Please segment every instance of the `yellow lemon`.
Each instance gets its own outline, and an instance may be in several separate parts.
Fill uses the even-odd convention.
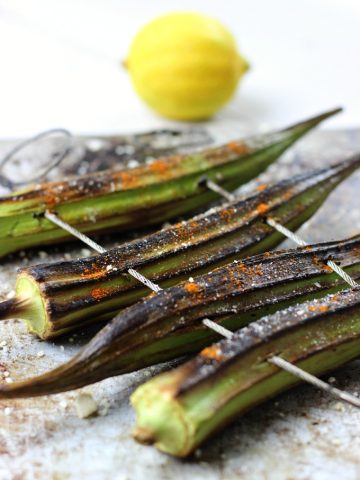
[[[222,107],[233,95],[239,80],[248,68],[248,63],[237,51],[235,40],[231,34],[219,21],[201,14],[184,12],[165,15],[150,22],[137,34],[132,44],[126,65],[129,70],[135,90],[148,105],[163,116],[178,120],[200,120],[210,117]]]

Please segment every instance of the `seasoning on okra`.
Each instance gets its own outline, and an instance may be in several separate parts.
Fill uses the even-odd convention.
[[[268,167],[274,160],[297,140],[323,120],[338,112],[338,109],[320,115],[280,131],[229,143],[223,146],[185,155],[174,155],[156,160],[152,163],[130,169],[101,171],[81,177],[75,177],[62,181],[42,183],[0,198],[0,256],[23,249],[61,242],[72,238],[69,234],[43,216],[46,211],[56,212],[63,220],[85,233],[98,233],[133,229],[152,224],[156,224],[198,208],[217,198],[216,194],[205,187],[201,181],[205,175],[228,189],[232,190],[253,178]]]
[[[260,317],[301,301],[323,296],[327,293],[342,290],[345,282],[325,264],[330,257],[355,279],[360,278],[360,235],[351,239],[303,247],[291,250],[270,252],[234,262],[211,272],[154,294],[125,309],[110,322],[84,347],[68,362],[42,375],[11,384],[0,385],[0,398],[28,397],[56,393],[81,387],[109,377],[132,371],[198,351],[218,339],[218,335],[204,325],[201,319],[208,318],[233,331],[254,321]]]
[[[292,229],[296,229],[312,215],[336,186],[360,166],[360,154],[336,165],[302,174],[268,187],[243,199],[235,201],[201,215],[115,248],[104,254],[82,259],[34,266],[20,270],[16,285],[16,297],[0,305],[0,318],[21,318],[25,320],[30,330],[45,340],[76,329],[80,329],[96,322],[112,318],[120,309],[133,303],[148,294],[148,290],[127,273],[128,268],[134,268],[148,278],[166,288],[190,276],[195,276],[234,260],[271,249],[283,240],[282,236],[264,221],[264,215],[268,215]]]

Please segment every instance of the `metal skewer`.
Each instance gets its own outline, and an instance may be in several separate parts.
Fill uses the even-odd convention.
[[[50,211],[46,211],[44,216],[50,221],[74,236],[90,247],[97,252],[101,254],[105,253],[108,251],[86,235],[81,232],[72,226],[65,222],[56,215]],[[129,274],[142,283],[147,287],[156,293],[162,290],[161,287],[145,277],[139,272],[131,268],[127,270]]]
[[[205,182],[206,187],[210,190],[211,190],[225,198],[226,200],[231,202],[235,200],[236,199],[236,195],[232,194],[216,183],[209,179],[206,179]]]
[[[87,245],[97,252],[101,254],[106,253],[106,249],[78,230],[69,224],[65,222],[55,214],[47,210],[44,215],[47,219],[80,240]]]
[[[353,395],[345,391],[339,389],[333,386],[300,368],[285,360],[281,357],[277,356],[273,356],[267,361],[271,363],[304,381],[311,384],[320,389],[337,398],[358,408],[360,408],[360,399]]]
[[[306,246],[309,244],[285,227],[277,222],[271,218],[267,218],[267,223],[285,236],[297,244],[301,246]],[[353,288],[357,287],[358,285],[341,267],[331,260],[327,261],[328,266]]]

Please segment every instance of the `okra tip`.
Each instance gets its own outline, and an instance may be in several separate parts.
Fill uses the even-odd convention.
[[[341,106],[337,106],[339,107],[336,107],[318,115],[318,119],[319,119],[323,120],[328,118],[339,113],[343,112],[344,108]]]
[[[310,127],[310,128],[317,125],[321,122],[343,111],[343,107],[340,106],[333,109],[324,112],[309,119],[299,123],[290,126],[285,129],[285,131],[288,131],[293,129],[297,127],[306,126]]]
[[[40,375],[23,380],[17,381],[13,383],[0,383],[0,399],[23,398],[33,397],[61,392],[82,387],[88,382],[82,383],[82,377],[87,378],[82,365],[75,356],[72,360],[51,370]]]
[[[28,302],[29,299],[16,297],[0,302],[0,320],[4,320],[14,318],[19,315],[21,315],[23,311],[27,308]]]

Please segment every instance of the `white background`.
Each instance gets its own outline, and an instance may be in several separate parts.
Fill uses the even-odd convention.
[[[150,1],[90,0],[0,0],[0,134],[2,138],[29,135],[50,127],[63,126],[79,133],[114,132],[139,130],[166,124],[166,122],[147,110],[133,92],[127,73],[120,67],[120,60],[125,58],[131,39],[143,24],[157,15],[174,10],[195,10],[210,14],[223,21],[235,35],[241,50],[251,63],[252,69],[241,86],[234,101],[217,118],[217,122],[236,121],[254,129],[281,126],[305,116],[342,104],[347,110],[326,124],[332,128],[360,126],[360,2],[356,0],[206,0],[154,0]]]

